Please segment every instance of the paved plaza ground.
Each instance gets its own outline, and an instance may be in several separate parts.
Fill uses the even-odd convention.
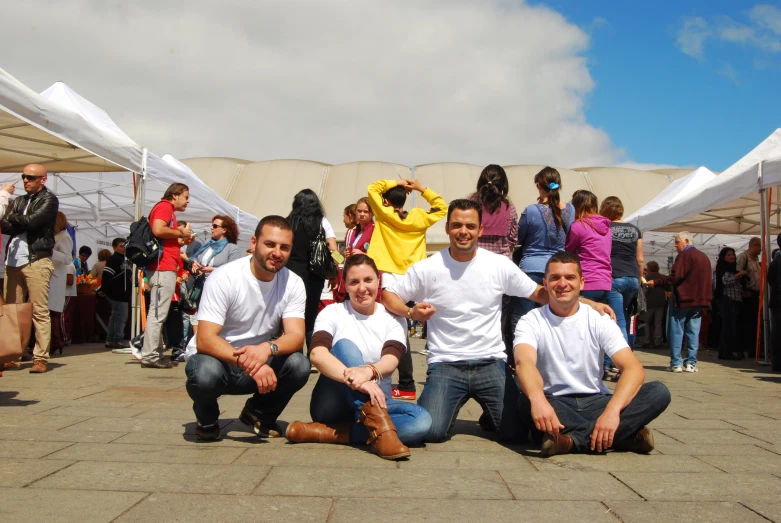
[[[202,523],[221,521],[347,522],[476,521],[634,521],[781,522],[781,376],[749,362],[718,363],[712,352],[702,351],[699,374],[671,374],[663,371],[669,361],[664,351],[638,351],[649,380],[663,380],[674,397],[667,411],[653,425],[657,449],[649,456],[620,453],[558,456],[544,460],[532,445],[501,445],[478,428],[479,406],[470,401],[462,411],[452,441],[413,449],[409,461],[387,462],[360,448],[325,445],[290,445],[282,439],[259,440],[236,419],[246,398],[226,397],[221,402],[224,439],[213,443],[196,442],[194,416],[184,386],[184,365],[171,370],[144,369],[127,355],[113,355],[97,344],[67,348],[64,355],[53,358],[47,375],[29,375],[29,364],[0,378],[0,521],[112,522],[195,521]],[[318,375],[313,373],[306,388],[297,394],[282,416],[283,421],[309,420],[309,397]],[[425,358],[415,353],[415,372],[420,391],[425,374]],[[414,350],[422,349],[421,340],[414,340]]]

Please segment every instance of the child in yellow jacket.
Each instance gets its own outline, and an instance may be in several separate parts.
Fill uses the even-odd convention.
[[[369,249],[367,253],[375,262],[379,270],[388,273],[403,275],[412,264],[426,258],[426,230],[447,215],[447,205],[443,198],[430,189],[425,187],[418,179],[380,180],[369,185],[368,190],[368,197],[371,209],[374,214],[376,223]],[[408,213],[403,210],[407,194],[413,190],[418,190],[431,207],[428,211],[418,208],[411,209]]]

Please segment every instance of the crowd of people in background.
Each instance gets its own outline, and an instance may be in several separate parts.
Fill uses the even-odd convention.
[[[560,172],[547,166],[533,178],[538,201],[519,212],[509,199],[509,182],[503,167],[489,164],[482,172],[473,193],[449,203],[419,179],[379,180],[368,186],[366,195],[344,209],[345,234],[341,249],[316,192],[306,188],[296,194],[288,217],[270,216],[261,219],[246,252],[238,247],[239,229],[231,217],[217,214],[211,221],[211,238],[200,244],[188,223],[176,219],[189,205],[189,188],[174,182],[149,213],[148,223],[161,251],[138,275],[125,256],[124,237],[97,253],[98,261],[90,268],[91,249],[83,245],[74,259],[74,245],[55,195],[45,187],[47,173],[41,165],[27,165],[23,173],[25,196],[12,199],[14,183],[0,189],[1,229],[7,235],[4,295],[7,303],[32,302],[34,327],[33,374],[46,372],[50,353],[68,345],[76,277],[89,274],[102,280],[96,292],[111,304],[105,346],[115,352],[133,355],[145,369],[167,369],[186,361],[187,390],[193,401],[199,439],[220,439],[218,397],[227,394],[251,395],[238,418],[262,437],[287,437],[290,442],[368,443],[386,460],[410,456],[408,446],[446,439],[452,434],[460,408],[472,397],[484,408],[479,425],[504,440],[519,441],[530,435],[542,445],[544,455],[617,449],[650,452],[654,440],[646,425],[663,411],[671,397],[663,384],[645,382],[642,366],[633,354],[638,314],[646,321],[636,344],[656,349],[669,342],[671,372],[697,373],[700,327],[707,309],[720,319],[719,358],[736,360],[754,352],[760,283],[759,238],[752,239],[743,254],[724,247],[714,267],[684,230],[675,236],[676,259],[667,275],[654,260],[645,265],[641,230],[623,221],[624,205],[615,195],[599,201],[593,192],[577,189],[565,203]],[[284,431],[277,420],[292,396],[306,384],[311,369],[321,373],[311,397],[311,423],[294,422]],[[410,347],[410,327],[417,321],[426,325],[426,385],[418,398]],[[133,281],[145,294],[146,329],[132,345],[125,339]],[[772,262],[769,278],[774,324],[781,326],[781,262]],[[427,256],[426,231],[444,218],[450,247]],[[572,397],[594,401],[588,419],[576,416]],[[410,192],[419,192],[430,208],[404,209]],[[603,382],[606,378],[618,382],[612,395]],[[398,385],[392,387],[390,375],[398,371]]]

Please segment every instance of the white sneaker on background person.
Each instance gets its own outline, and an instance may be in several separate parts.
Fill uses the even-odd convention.
[[[688,364],[684,366],[683,371],[683,372],[692,373],[698,372],[698,369],[696,365]]]

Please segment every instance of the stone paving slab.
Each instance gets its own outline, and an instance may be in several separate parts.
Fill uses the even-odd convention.
[[[122,433],[110,432],[89,432],[66,430],[47,431],[43,430],[22,428],[8,428],[0,427],[0,441],[9,440],[7,441],[54,442],[94,442],[107,443],[121,437]]]
[[[512,499],[512,495],[499,474],[494,471],[456,470],[403,471],[395,469],[357,468],[334,469],[330,468],[319,468],[315,461],[309,468],[274,467],[255,493],[261,495],[279,495],[341,497],[364,497],[418,499],[422,498],[447,499]]]
[[[49,461],[30,459],[7,458],[0,461],[0,487],[23,487],[52,474],[73,464],[73,461]]]
[[[738,459],[727,456],[698,456],[699,459],[715,467],[728,473],[764,473],[781,474],[781,455],[770,454],[772,455],[748,456],[743,456]]]
[[[119,492],[97,492],[60,489],[56,490],[9,488],[0,490],[0,521],[9,522],[26,522],[87,523],[109,523],[147,496],[147,493]]]
[[[496,470],[501,468],[532,472],[537,471],[527,458],[520,454],[516,454],[493,452],[432,452],[428,449],[422,450],[412,449],[412,456],[409,460],[401,461],[397,464],[401,470],[423,470],[446,469],[481,470]]]
[[[550,502],[462,500],[409,500],[402,503],[385,499],[356,500],[339,498],[336,502],[334,511],[328,523],[363,523],[367,521],[366,514],[355,507],[360,503],[367,503],[373,512],[381,515],[380,520],[384,523],[408,523],[412,521],[425,521],[429,523],[451,523],[455,521],[474,522],[483,521],[495,523],[516,523],[526,521],[543,521],[547,523],[570,523],[574,522],[615,523],[616,519],[610,514],[609,509],[599,502],[556,501]]]
[[[249,494],[268,473],[269,467],[249,467],[233,465],[216,467],[212,465],[144,463],[106,462],[95,462],[81,461],[62,471],[47,477],[35,483],[32,488],[73,488],[81,490],[110,490],[144,492],[163,492],[221,494]]]
[[[127,444],[76,443],[64,449],[48,455],[45,459],[84,461],[159,463],[203,464],[220,465],[228,465],[234,462],[244,451],[239,448],[221,448],[206,446],[198,446],[190,447],[176,446]]]
[[[776,522],[781,522],[781,501],[770,502],[766,501],[751,501],[744,503],[744,505],[769,520]]]
[[[770,442],[766,439],[752,436],[734,430],[701,430],[679,429],[665,429],[657,431],[678,441],[688,444],[727,444],[746,445],[755,444],[761,441]]]
[[[679,521],[709,523],[759,523],[768,521],[755,512],[738,503],[722,502],[679,502],[673,503],[657,502],[607,501],[606,503],[619,519],[626,523],[671,522]]]
[[[0,441],[0,459],[11,458],[17,458],[32,459],[41,458],[69,446],[74,443],[68,442],[46,442],[38,441],[32,444],[28,441]]]
[[[774,501],[778,499],[778,494],[781,490],[781,479],[769,474],[679,473],[657,473],[615,472],[614,476],[641,495],[645,500],[652,501],[733,501],[761,500]]]
[[[251,521],[274,521],[296,523],[315,523],[327,521],[334,500],[328,498],[213,495],[171,494],[152,494],[116,520],[116,523],[146,523],[154,521],[164,521],[188,523],[195,521],[206,523],[212,522],[229,523],[245,523]]]
[[[643,456],[627,453],[609,453],[603,456],[581,455],[572,455],[554,456],[549,458],[529,457],[532,465],[541,471],[552,472],[563,470],[603,472],[633,471],[640,472],[720,472],[721,470],[696,457],[690,456],[650,455]]]
[[[291,467],[344,468],[359,468],[364,467],[394,469],[398,468],[397,462],[380,459],[369,451],[367,447],[353,447],[334,445],[310,445],[265,445],[260,448],[250,448],[245,451],[236,460],[234,464],[256,466]]]
[[[641,499],[638,495],[610,474],[602,472],[564,471],[527,473],[523,471],[500,469],[500,473],[512,492],[515,499],[526,500],[553,501],[567,500],[578,501],[592,500],[599,501],[608,499],[631,500],[637,500]]]

